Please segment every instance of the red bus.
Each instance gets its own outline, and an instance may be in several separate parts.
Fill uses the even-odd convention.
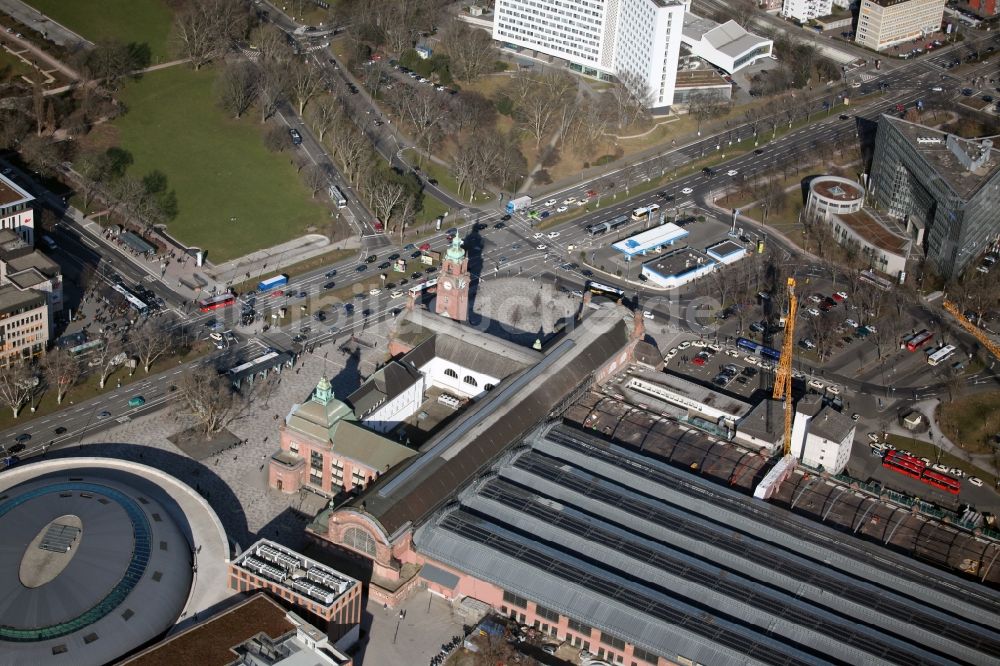
[[[913,352],[929,342],[933,339],[933,334],[925,329],[906,341],[906,347],[908,351]]]
[[[922,475],[925,472],[926,466],[924,462],[918,459],[901,453],[895,450],[889,450],[883,458],[883,467],[890,469],[915,479],[921,479]]]
[[[230,293],[227,293],[200,300],[198,303],[201,312],[206,312],[230,306],[235,303],[236,299],[234,295]]]
[[[954,478],[926,468],[920,480],[933,487],[951,494],[958,494],[960,490],[960,482]]]

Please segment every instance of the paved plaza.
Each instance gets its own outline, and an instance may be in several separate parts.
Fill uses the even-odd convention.
[[[463,634],[463,625],[471,620],[457,612],[452,604],[426,590],[422,590],[413,594],[397,608],[384,608],[382,604],[369,601],[362,618],[362,628],[368,637],[355,657],[355,663],[359,666],[422,666],[430,661],[431,657],[439,652],[441,645],[450,641],[453,636]]]
[[[237,421],[229,429],[241,443],[200,461],[192,459],[167,439],[187,426],[175,409],[168,408],[87,436],[81,444],[50,452],[49,457],[85,455],[114,457],[148,464],[180,478],[204,496],[217,512],[231,540],[244,548],[258,538],[268,538],[297,549],[304,545],[304,527],[323,501],[310,493],[289,495],[267,488],[267,462],[278,445],[278,427],[292,406],[307,400],[322,375],[329,376],[337,395],[345,396],[359,385],[358,367],[373,369],[385,354],[385,344],[373,348],[357,345],[355,354],[344,356],[337,341],[302,355],[296,365],[283,371],[274,392],[247,417]],[[385,331],[373,328],[370,335],[384,339]]]

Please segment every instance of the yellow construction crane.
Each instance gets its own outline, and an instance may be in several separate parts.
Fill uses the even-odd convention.
[[[942,305],[945,310],[954,316],[958,323],[977,339],[994,357],[1000,359],[1000,347],[995,343],[978,327],[966,318],[956,305],[950,301],[944,300]]]
[[[785,322],[783,343],[775,377],[772,397],[776,400],[784,400],[784,455],[789,455],[791,450],[791,440],[793,417],[792,390],[792,362],[794,351],[794,337],[797,307],[797,298],[795,292],[796,283],[794,278],[789,277],[787,282],[788,304],[788,311]]]

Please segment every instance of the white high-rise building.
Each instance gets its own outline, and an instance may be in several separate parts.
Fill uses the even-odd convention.
[[[669,107],[673,102],[684,12],[690,6],[688,0],[498,0],[495,5],[493,37],[497,41],[564,60],[571,70],[606,79],[613,77],[621,79],[635,92],[646,98],[646,105],[651,108]]]
[[[829,15],[832,11],[833,5],[833,0],[784,0],[782,7],[781,14],[786,17],[791,18],[803,23],[812,19]]]

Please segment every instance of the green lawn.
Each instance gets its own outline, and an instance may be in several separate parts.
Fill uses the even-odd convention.
[[[167,57],[167,42],[173,18],[172,12],[163,0],[26,0],[28,4],[87,39],[94,42],[104,39],[116,39],[126,43],[148,44],[151,54],[151,64],[165,61]]]
[[[213,90],[214,70],[195,71],[183,66],[147,74],[141,81],[128,84],[122,98],[129,112],[115,123],[120,135],[120,145],[135,157],[131,172],[140,177],[157,168],[168,177],[168,187],[176,191],[180,214],[167,225],[170,232],[187,244],[207,249],[210,262],[217,263],[286,241],[304,233],[308,226],[322,227],[328,220],[330,211],[309,196],[287,154],[271,154],[264,148],[260,125],[252,119],[232,120],[218,108]]]

